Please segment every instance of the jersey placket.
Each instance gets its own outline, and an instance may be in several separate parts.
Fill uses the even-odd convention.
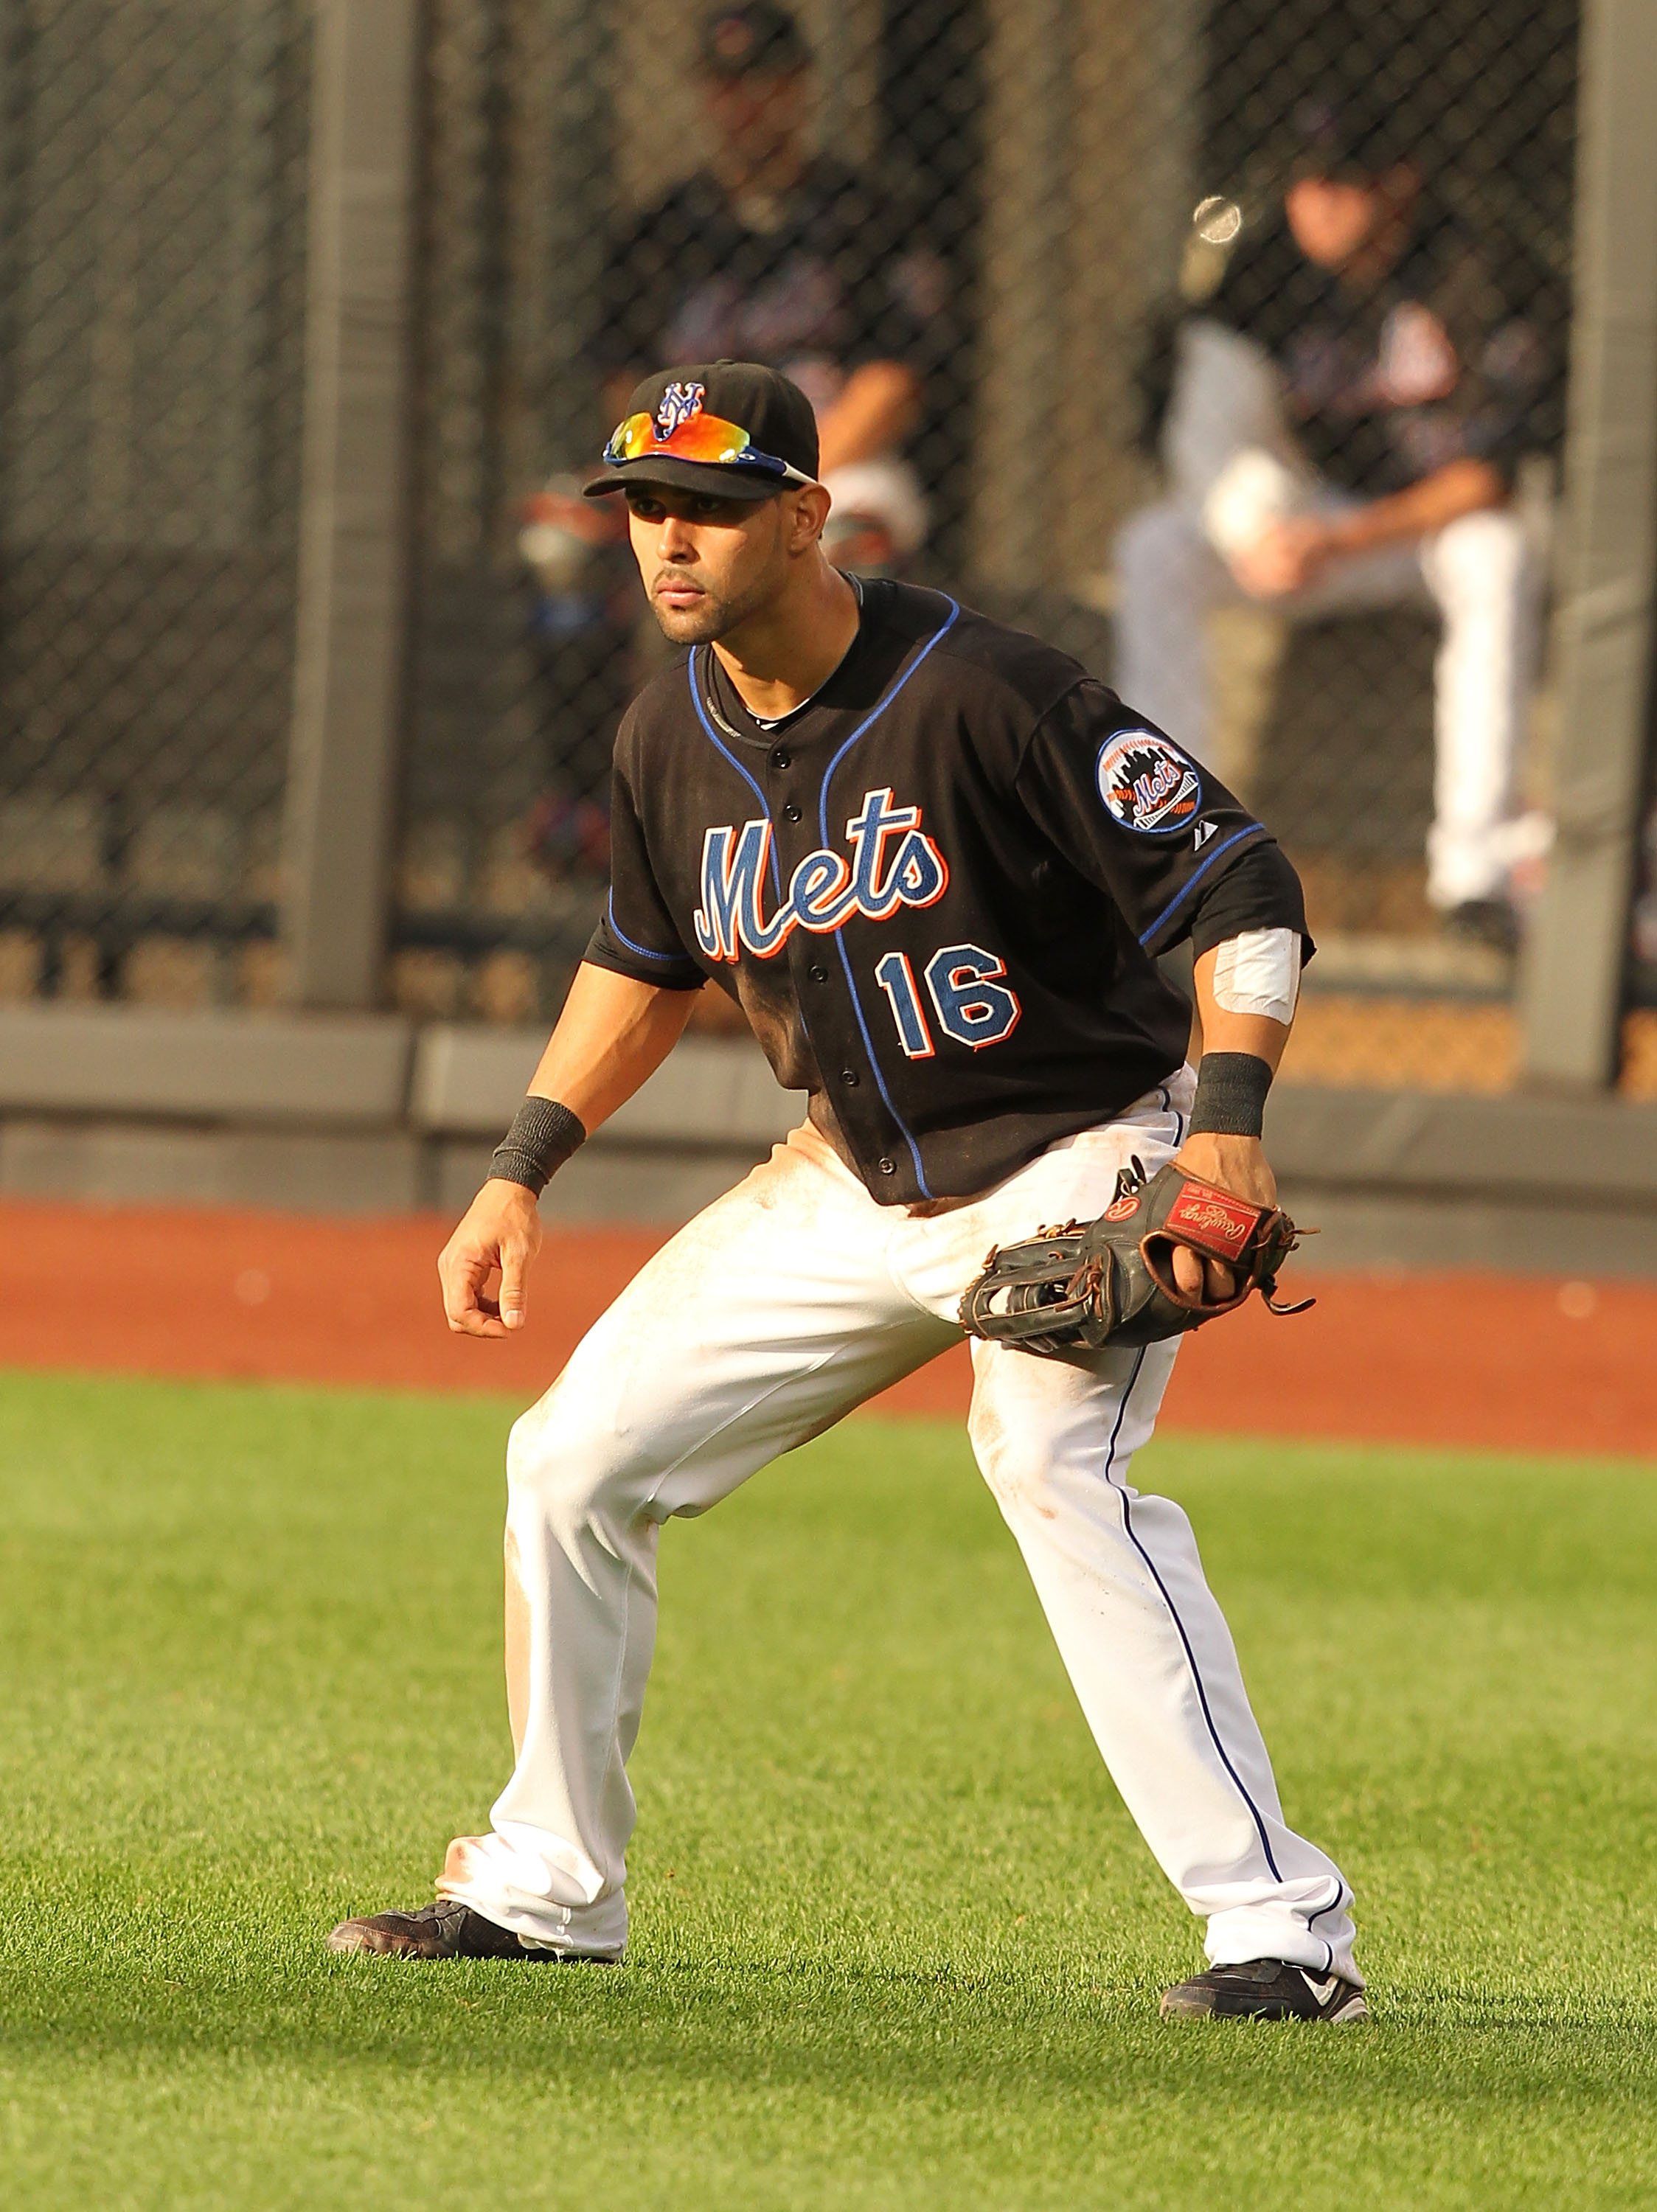
[[[894,1203],[910,1196],[929,1200],[934,1194],[926,1176],[921,1146],[916,1134],[899,1115],[890,1094],[868,1025],[843,925],[834,934],[834,943],[858,1037],[883,1110],[879,1151],[861,1147],[851,1127],[845,1128],[871,1190],[878,1194],[882,1185],[891,1186]],[[818,797],[818,830],[825,848],[838,849],[830,834],[831,788],[838,772],[860,741],[880,720],[959,617],[959,605],[942,593],[949,611],[946,618],[912,654],[901,673],[891,683],[873,710],[840,741],[822,771]],[[840,1083],[855,1096],[857,1079],[850,1059],[842,1063]],[[899,1152],[911,1165],[915,1187],[912,1192],[903,1189]]]
[[[795,927],[770,957],[786,957],[801,1023],[817,1062],[838,1126],[872,1191],[901,1176],[899,1149],[913,1159],[917,1195],[929,1195],[917,1146],[892,1109],[857,999],[851,968],[838,933],[813,932]],[[812,837],[818,826],[808,802],[814,759],[819,762],[830,738],[779,730],[757,760],[763,783],[719,733],[742,746],[743,737],[720,716],[710,690],[705,696],[693,652],[686,670],[691,698],[704,735],[759,801],[770,830],[771,888],[780,908],[800,862],[818,848]],[[830,774],[844,744],[825,765]],[[759,957],[745,945],[740,957]],[[825,820],[820,792],[816,813]],[[893,1200],[908,1194],[894,1188]],[[825,834],[823,845],[838,851]]]
[[[863,1018],[842,928],[821,932],[796,925],[780,950],[787,958],[803,1028],[814,1052],[837,1121],[873,1189],[896,1180],[900,1173],[899,1151],[915,1151],[915,1177],[924,1194],[918,1153],[892,1110]],[[790,885],[798,865],[819,848],[838,852],[838,840],[820,832],[821,802],[813,806],[813,754],[819,757],[818,776],[830,763],[822,758],[829,738],[779,734],[765,754],[765,787],[783,885]]]

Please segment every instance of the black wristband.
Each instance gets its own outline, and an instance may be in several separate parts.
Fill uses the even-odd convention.
[[[1188,1134],[1211,1133],[1258,1137],[1262,1133],[1264,1105],[1274,1076],[1269,1063],[1257,1055],[1236,1052],[1208,1052],[1201,1060]]]
[[[526,1099],[490,1161],[488,1177],[520,1183],[539,1195],[556,1172],[586,1139],[587,1131],[578,1117],[561,1103],[533,1095]]]

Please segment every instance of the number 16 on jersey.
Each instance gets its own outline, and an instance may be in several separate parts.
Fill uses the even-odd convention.
[[[947,1037],[976,1050],[1003,1042],[1017,1024],[1021,1009],[1016,994],[1000,980],[1006,975],[1005,963],[996,956],[972,944],[941,946],[927,963],[923,975],[938,1025]],[[903,1053],[911,1060],[934,1057],[936,1047],[908,956],[894,950],[881,956],[874,975],[889,1003]]]

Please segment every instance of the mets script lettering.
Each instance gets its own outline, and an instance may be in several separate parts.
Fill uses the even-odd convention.
[[[765,959],[775,955],[796,927],[818,934],[833,932],[855,912],[871,921],[886,921],[902,907],[924,908],[941,898],[948,883],[948,868],[936,844],[922,832],[920,807],[895,807],[891,787],[867,792],[859,811],[846,824],[850,858],[825,848],[807,854],[795,867],[782,902],[767,919],[765,904],[771,860],[772,824],[765,819],[710,829],[705,832],[701,866],[702,902],[692,918],[698,945],[705,956],[716,961],[734,962],[742,949]]]
[[[1178,790],[1188,774],[1183,765],[1170,758],[1164,757],[1158,760],[1151,772],[1141,774],[1133,779],[1132,790],[1136,807],[1141,818],[1154,819],[1166,801]]]

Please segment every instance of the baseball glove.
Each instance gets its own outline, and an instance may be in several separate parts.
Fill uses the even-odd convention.
[[[1138,1346],[1187,1331],[1240,1307],[1256,1289],[1274,1314],[1300,1313],[1314,1302],[1281,1305],[1275,1299],[1277,1270],[1300,1239],[1295,1224],[1281,1209],[1260,1207],[1195,1178],[1171,1163],[1149,1179],[1137,1158],[1119,1173],[1113,1201],[1097,1221],[1039,1229],[1030,1240],[994,1249],[960,1302],[959,1319],[972,1334],[1047,1356],[1113,1346]],[[1179,1246],[1227,1264],[1237,1280],[1234,1295],[1217,1303],[1177,1288],[1172,1255]]]

